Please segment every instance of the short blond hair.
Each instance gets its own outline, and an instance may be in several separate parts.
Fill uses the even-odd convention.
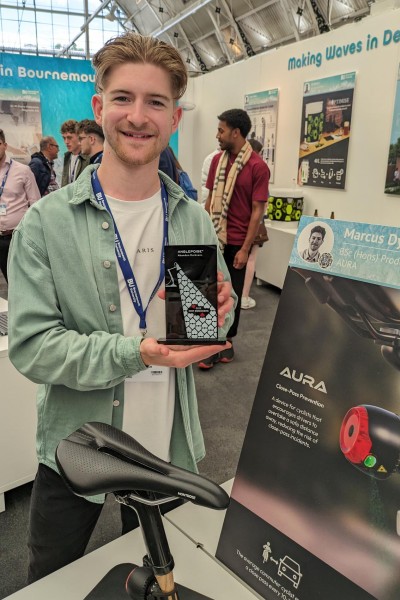
[[[156,38],[145,36],[131,32],[127,32],[121,36],[108,40],[104,46],[95,54],[92,61],[95,71],[95,84],[97,93],[101,93],[106,83],[107,77],[114,66],[130,62],[135,63],[152,64],[165,70],[169,74],[174,100],[182,97],[186,90],[188,77],[186,67],[179,52],[172,46]]]

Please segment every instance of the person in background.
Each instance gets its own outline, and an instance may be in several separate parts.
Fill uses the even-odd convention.
[[[42,197],[59,188],[59,186],[56,180],[56,175],[54,169],[54,160],[56,160],[58,156],[59,147],[54,137],[50,136],[45,136],[40,141],[40,152],[35,153],[31,156],[31,160],[29,166],[35,177],[40,193]]]
[[[255,236],[265,210],[265,205],[268,198],[269,170],[268,166],[252,148],[246,139],[251,128],[251,121],[247,112],[241,109],[230,109],[218,116],[219,121],[216,136],[222,152],[216,155],[212,160],[206,186],[209,192],[205,208],[210,214],[231,278],[233,288],[238,298],[238,304],[235,309],[235,321],[226,335],[230,343],[237,334],[241,307],[241,299],[245,276],[245,269]],[[227,363],[232,361],[234,357],[233,345],[198,364],[200,369],[211,369],[216,362]]]
[[[259,249],[259,245],[253,244],[246,267],[246,271],[241,300],[241,309],[247,310],[256,307],[256,301],[250,297],[250,290],[254,279],[256,258]],[[262,156],[263,147],[261,143],[253,137],[248,140],[254,151],[261,156]]]
[[[101,163],[103,154],[104,138],[103,128],[93,120],[86,119],[78,122],[76,129],[77,132],[82,154],[86,155],[89,159],[89,164],[97,164]]]
[[[9,158],[6,153],[7,145],[4,131],[0,128],[0,269],[3,274],[7,282],[8,280],[8,273],[7,266],[9,250],[13,232],[30,206],[40,199],[40,193],[34,175],[29,167]]]
[[[200,202],[203,207],[205,207],[209,192],[208,188],[206,186],[208,175],[212,160],[215,155],[219,153],[218,148],[205,157],[203,162],[201,176],[201,183],[202,189],[201,200]]]
[[[75,182],[56,191],[31,209],[14,234],[10,259],[9,314],[9,357],[18,370],[39,384],[37,444],[39,465],[32,492],[29,527],[29,583],[37,580],[82,556],[102,509],[104,497],[83,498],[73,495],[58,473],[54,454],[60,441],[88,421],[103,422],[125,431],[158,457],[194,472],[205,453],[191,364],[216,353],[221,345],[169,346],[156,341],[166,336],[164,274],[164,247],[169,243],[188,245],[218,244],[209,216],[170,179],[158,171],[159,157],[179,123],[183,112],[177,102],[187,87],[187,69],[178,50],[161,40],[128,32],[107,42],[93,57],[97,93],[91,99],[95,120],[103,128],[105,139],[101,165],[89,165]],[[218,317],[219,337],[224,337],[232,322],[234,297],[224,259],[219,251]],[[138,525],[135,513],[128,507],[120,506],[124,533]]]
[[[169,144],[160,156],[159,169],[165,173],[178,184],[188,197],[197,201],[198,194],[192,183],[188,174],[184,171],[171,146]]]
[[[77,122],[76,120],[71,119],[64,122],[61,127],[61,134],[68,151],[64,155],[64,160],[61,184],[62,187],[76,180],[85,167],[89,164],[89,159],[85,156],[81,154],[81,147],[76,130]]]
[[[178,174],[176,169],[175,160],[174,154],[170,151],[170,147],[169,145],[161,152],[159,162],[159,170],[163,172],[175,182],[178,183]]]

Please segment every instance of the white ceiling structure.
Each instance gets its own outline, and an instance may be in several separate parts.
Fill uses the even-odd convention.
[[[371,4],[376,0],[110,0],[107,4],[101,3],[110,11],[109,18],[118,20],[125,29],[135,31],[145,35],[156,36],[174,45],[181,53],[187,65],[190,75],[195,76],[279,46],[322,34],[346,23],[369,15]]]
[[[104,41],[125,30],[132,30],[144,35],[155,36],[174,45],[181,53],[191,76],[196,76],[274,48],[318,35],[369,15],[372,4],[384,2],[384,0],[0,0],[0,49],[7,52],[17,52],[81,58],[90,58],[94,51],[103,45]],[[6,36],[10,30],[15,30],[15,37]],[[28,27],[35,32],[30,40]],[[99,28],[103,30],[100,39]]]

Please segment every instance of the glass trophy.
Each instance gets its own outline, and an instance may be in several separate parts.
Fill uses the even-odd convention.
[[[217,296],[218,292],[217,281],[217,245],[193,246],[165,246],[165,298],[166,320],[166,338],[157,340],[161,343],[175,345],[225,344],[225,339],[218,339],[218,333]]]

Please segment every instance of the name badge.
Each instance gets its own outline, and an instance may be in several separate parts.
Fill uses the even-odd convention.
[[[131,377],[125,379],[125,383],[148,383],[167,382],[168,380],[169,367],[153,366],[149,366],[146,370],[142,371]]]
[[[6,204],[1,204],[0,202],[0,214],[1,216],[5,216],[7,213],[6,206],[7,208]]]

